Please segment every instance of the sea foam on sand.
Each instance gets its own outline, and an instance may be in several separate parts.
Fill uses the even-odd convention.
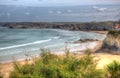
[[[65,49],[67,49],[72,53],[84,54],[84,51],[88,49],[93,50],[97,47],[99,46],[97,45],[101,42],[99,41],[94,41],[92,42],[80,43],[79,45],[79,43],[74,45],[68,46],[61,50],[56,51],[52,51],[52,53],[54,53],[58,55],[60,54],[64,54],[65,53]]]

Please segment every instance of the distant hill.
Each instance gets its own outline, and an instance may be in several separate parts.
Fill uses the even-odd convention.
[[[0,22],[0,26],[4,27],[13,28],[45,28],[60,29],[72,30],[76,30],[79,31],[77,30],[88,31],[93,30],[104,31],[111,30],[112,29],[112,25],[113,26],[118,22],[114,21],[108,21],[104,22]]]

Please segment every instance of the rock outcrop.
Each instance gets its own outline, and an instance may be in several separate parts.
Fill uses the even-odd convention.
[[[95,41],[100,41],[96,39],[78,39],[80,40],[73,42],[76,43],[82,43]]]
[[[103,42],[101,49],[98,51],[102,51],[111,52],[120,53],[120,30],[118,31],[114,30],[110,30],[112,31],[109,31],[106,37]]]

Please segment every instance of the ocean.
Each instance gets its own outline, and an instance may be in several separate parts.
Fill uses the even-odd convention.
[[[80,39],[87,39],[85,38],[96,39],[103,40],[105,37],[105,35],[101,34],[91,33],[79,31],[72,31],[56,29],[13,29],[5,28],[1,27],[0,30],[0,61],[1,63],[8,62],[13,60],[17,60],[24,59],[27,57],[24,55],[38,56],[40,53],[40,49],[49,49],[54,52],[58,52],[66,50],[65,49],[65,47],[71,48],[73,50],[82,50],[87,47],[91,46],[95,46],[94,45],[93,43],[85,43],[77,44],[71,43]],[[74,47],[78,47],[77,49]]]
[[[120,5],[92,5],[76,6],[69,6],[63,7],[65,6],[53,7],[37,7],[23,6],[7,5],[9,6],[0,5],[0,22],[83,22],[100,21],[107,21],[116,20],[120,19]]]

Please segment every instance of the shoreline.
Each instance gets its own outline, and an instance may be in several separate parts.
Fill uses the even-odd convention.
[[[5,77],[2,78],[9,78],[10,72],[12,72],[14,70],[14,66],[12,60],[11,62],[3,63],[2,62],[0,66],[1,70],[0,69],[1,74]],[[22,65],[23,65],[27,62],[26,61],[25,59],[21,60],[16,60],[16,62]],[[63,55],[64,57],[65,52],[61,51],[63,52],[56,53],[58,52],[50,52],[53,53],[62,57]],[[77,55],[81,55],[80,56],[84,54],[83,53],[85,50],[80,51],[82,52],[78,51],[74,50],[76,51],[71,52],[70,50],[70,53],[75,53],[75,52],[79,54]],[[91,50],[96,48],[95,47],[96,46],[101,42],[97,41],[96,42],[95,41],[96,45],[94,45],[94,47],[91,47]],[[31,59],[28,61],[30,65],[32,63],[34,62],[33,59]],[[39,58],[39,56],[34,58],[37,58],[35,59]],[[81,54],[81,53],[82,53],[83,54]]]
[[[87,41],[86,42],[84,42],[83,43],[81,42],[80,43],[78,42],[78,43],[74,43],[74,41],[73,42],[65,42],[65,45],[62,48],[61,47],[59,47],[59,50],[57,49],[56,50],[52,50],[52,48],[51,49],[52,52],[54,52],[55,54],[63,54],[64,51],[65,51],[65,49],[67,47],[67,48],[70,48],[70,49],[72,52],[76,52],[76,51],[79,52],[81,54],[83,53],[83,50],[85,50],[86,48],[92,48],[93,46],[96,46],[96,43],[95,42],[96,40],[93,39],[93,41],[88,41],[88,42]],[[2,57],[0,61],[0,63],[4,64],[4,63],[9,63],[15,60],[15,61],[21,61],[26,59],[26,56],[25,53],[23,53],[24,54],[24,57],[22,58],[20,57],[20,58],[12,59],[10,58],[10,59],[8,59],[5,57],[5,60],[4,59],[2,60]],[[20,45],[16,45],[16,46],[10,46],[10,47],[19,47],[19,46],[28,45],[28,44],[34,44],[35,42],[32,43],[32,42],[31,43],[21,44]],[[31,54],[28,55],[33,56],[33,57],[35,56],[36,57],[37,55],[40,55],[38,53],[36,55],[31,55]],[[46,47],[45,49],[50,49]],[[5,48],[9,48],[9,47],[5,47]],[[80,31],[77,31],[77,32],[80,32]],[[85,31],[82,31],[82,32],[85,32]],[[102,39],[100,39],[101,41]],[[38,43],[38,41],[36,41]],[[58,45],[57,43],[56,45]],[[81,53],[80,51],[82,51]],[[76,40],[77,41],[77,39]],[[79,47],[81,47],[79,48]],[[74,32],[74,31],[73,31]],[[94,33],[95,33],[95,32]],[[103,37],[104,38],[104,37]],[[54,48],[53,48],[54,49]],[[61,49],[60,49],[61,48]],[[38,50],[37,50],[38,51]]]
[[[92,53],[93,51],[92,55],[96,57],[94,58],[98,60],[97,67],[97,69],[101,69],[105,68],[106,64],[107,64],[113,61],[114,60],[119,61],[120,63],[119,57],[120,59],[120,55],[115,55],[107,53],[102,52],[104,53],[94,53],[94,51],[96,51],[99,47],[100,49],[100,47],[102,43],[102,41],[97,41],[96,44],[96,46],[91,48]],[[14,68],[13,62],[8,62],[10,63],[5,63],[0,65],[1,69],[0,71],[2,75],[3,74],[4,77],[2,78],[9,78],[10,72],[11,72],[15,69]],[[22,65],[24,65],[26,62],[26,60],[18,60],[20,61],[15,61],[18,63]],[[32,58],[31,60],[28,61],[29,64],[32,64],[34,62]],[[63,55],[64,57],[64,52],[60,53],[62,54],[57,54],[62,57]],[[78,52],[78,57],[83,55],[84,54],[79,54]],[[73,53],[75,52],[70,52]],[[36,59],[38,58],[37,56]]]
[[[120,57],[120,55],[115,55],[104,52],[106,53],[103,52],[101,53],[95,53],[94,52],[100,48],[102,44],[102,41],[92,41],[92,44],[94,42],[97,44],[93,46],[95,47],[92,46],[91,48],[91,52],[92,50],[93,54],[92,55],[96,57],[94,58],[98,60],[97,67],[97,69],[103,69],[106,65],[107,64],[114,60],[120,61],[120,60],[118,60]],[[15,69],[14,68],[13,62],[6,62],[8,63],[4,63],[0,65],[1,71],[0,69],[1,74],[5,77],[2,78],[9,78],[10,72],[11,72]],[[26,63],[26,60],[24,59],[20,60],[17,60],[16,62],[22,65]],[[62,56],[60,57],[64,56],[64,52],[60,53],[56,54],[58,53],[55,54]],[[79,52],[80,53],[86,51],[84,50],[83,50],[80,52],[78,49],[77,54]],[[29,61],[30,64],[34,62],[32,59],[30,60]],[[82,56],[82,54],[77,55],[80,56]],[[73,53],[77,51],[72,51],[74,52],[70,52]],[[51,52],[54,53],[56,52]],[[94,32],[93,30],[92,32]],[[97,33],[99,33],[98,31]],[[37,56],[36,58],[38,58]]]
[[[90,32],[94,33],[103,34],[105,35],[109,32],[107,31],[98,31],[92,30],[94,31],[87,31]]]
[[[74,44],[74,46],[71,46],[71,44],[69,46],[65,46],[64,49],[54,50],[47,48],[44,49],[48,49],[52,52],[50,53],[53,53],[57,55],[63,55],[65,50],[65,49],[69,49],[71,53],[75,53],[84,54],[84,51],[87,49],[91,49],[93,51],[97,45],[101,43],[103,41],[100,40],[96,41],[90,41],[86,42],[88,41],[82,43],[78,42],[79,43],[71,43]],[[27,57],[25,58],[16,59],[5,61],[1,61],[0,64],[10,63],[16,61],[23,61],[27,59]],[[29,58],[34,57],[39,57],[39,54],[34,56],[30,55],[29,54],[28,58],[31,57]],[[80,49],[80,47],[81,47],[81,48]]]
[[[87,46],[83,46],[82,47],[83,48],[78,48],[82,46],[81,45],[80,46],[80,43],[74,43],[77,45],[70,47],[71,46],[66,46],[64,49],[63,51],[63,49],[61,50],[54,51],[50,50],[51,52],[52,53],[58,55],[63,55],[66,53],[64,52],[65,50],[66,49],[70,50],[71,54],[72,53],[84,54],[84,51],[87,49],[91,49],[93,51],[94,48],[95,50],[95,46],[96,46],[103,41],[93,41],[91,42],[86,42],[82,43],[81,44],[85,44]],[[22,58],[24,59],[21,58],[19,59],[10,60],[6,61],[2,61],[0,64],[13,63],[11,62],[17,61],[18,62],[26,60],[28,58]],[[36,57],[36,55],[35,56],[31,56],[31,55],[27,57],[30,58],[35,57],[35,58],[40,56],[39,55],[39,53]],[[45,49],[47,49],[46,47]],[[90,45],[87,45],[88,44]],[[48,47],[48,49],[49,49],[49,48]]]

